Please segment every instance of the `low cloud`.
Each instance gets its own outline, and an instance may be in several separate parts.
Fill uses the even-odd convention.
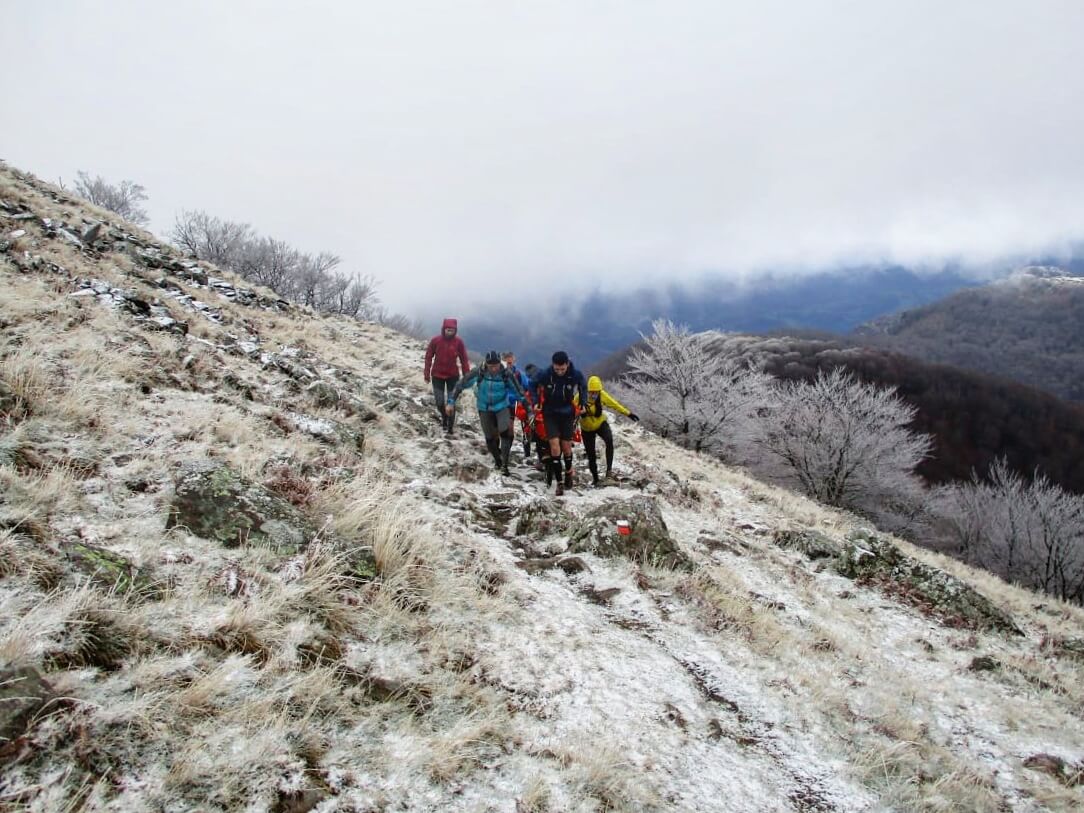
[[[118,1],[107,16],[82,3],[29,6],[0,35],[0,46],[21,77],[7,90],[4,158],[52,179],[81,169],[146,185],[155,229],[165,233],[180,208],[203,208],[310,250],[334,250],[348,267],[377,275],[390,308],[420,314],[556,299],[602,286],[617,288],[719,273],[738,277],[868,263],[995,265],[1002,258],[1068,250],[1084,222],[1084,74],[1078,60],[1084,5],[1078,2],[901,3],[777,2],[656,4],[615,2],[368,4],[181,4],[162,9]]]

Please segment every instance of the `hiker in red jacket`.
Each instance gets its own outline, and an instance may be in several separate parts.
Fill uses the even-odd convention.
[[[424,366],[424,381],[432,384],[436,405],[445,433],[451,434],[454,427],[455,413],[447,414],[445,407],[446,402],[459,380],[461,372],[465,377],[471,370],[464,341],[457,335],[457,319],[447,318],[443,320],[441,333],[431,339],[426,350]]]

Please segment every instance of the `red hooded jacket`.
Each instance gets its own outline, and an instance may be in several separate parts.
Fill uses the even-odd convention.
[[[424,376],[427,381],[432,377],[441,378],[455,378],[460,376],[460,372],[457,366],[457,359],[462,368],[462,375],[466,375],[470,370],[470,366],[465,345],[462,339],[455,334],[451,338],[447,338],[444,334],[445,329],[451,328],[457,331],[457,319],[447,318],[443,321],[441,333],[431,339],[426,350],[424,368]]]

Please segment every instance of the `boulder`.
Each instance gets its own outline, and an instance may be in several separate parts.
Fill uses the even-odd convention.
[[[54,696],[52,689],[37,670],[31,667],[0,668],[0,764],[7,750],[5,746],[26,733],[33,719]]]
[[[887,592],[937,616],[950,625],[968,628],[988,629],[1017,634],[1023,634],[1008,615],[975,590],[957,578],[905,555],[895,545],[867,531],[860,530],[851,533],[834,562],[835,569],[842,575],[860,582],[876,584]]]
[[[108,589],[124,593],[133,592],[141,596],[156,597],[160,595],[164,587],[149,571],[138,567],[122,555],[98,546],[82,542],[64,542],[62,547],[65,557],[75,571]]]
[[[670,536],[656,498],[638,495],[629,499],[614,499],[601,504],[583,517],[570,532],[570,551],[591,553],[606,557],[622,556],[634,561],[665,567],[691,567],[691,562]],[[619,534],[618,521],[628,522],[629,534]]]
[[[515,536],[528,536],[537,538],[566,533],[573,523],[573,517],[561,504],[549,499],[537,499],[522,507],[519,511],[515,521],[514,532]]]
[[[328,418],[316,417],[294,412],[286,412],[283,417],[290,429],[308,434],[320,441],[336,446],[343,446],[358,452],[363,452],[365,437],[364,432],[352,428],[343,423]]]
[[[316,529],[300,511],[262,486],[247,480],[218,461],[202,461],[186,466],[177,480],[165,528],[184,527],[192,534],[220,542],[228,548],[248,544],[265,546],[284,554],[292,554],[304,549],[316,534]]]
[[[794,530],[785,529],[776,532],[773,537],[774,544],[785,549],[797,550],[810,559],[816,559],[836,557],[841,553],[841,545],[822,533],[811,530]]]

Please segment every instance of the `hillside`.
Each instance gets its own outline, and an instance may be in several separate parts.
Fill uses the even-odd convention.
[[[0,167],[0,810],[501,811],[1070,811],[1084,805],[1084,612],[861,527],[855,520],[681,450],[625,422],[617,426],[619,484],[554,499],[529,464],[502,480],[489,466],[469,407],[454,438],[441,437],[420,373],[423,344],[382,327],[299,309],[203,263],[183,259],[145,234],[32,178]],[[632,520],[631,536],[616,534],[615,519]]]
[[[865,340],[913,357],[1005,377],[1073,401],[1084,401],[1084,277],[1055,267],[1025,267],[1005,279],[981,287],[959,291],[939,301],[874,320],[854,331]]]
[[[843,365],[867,383],[896,388],[900,396],[919,410],[911,427],[934,438],[932,455],[919,466],[918,473],[930,484],[970,479],[973,472],[984,473],[997,458],[1005,457],[1013,468],[1030,476],[1037,469],[1066,490],[1084,494],[1084,407],[1039,390],[1000,377],[916,359],[878,347],[863,346],[863,340],[826,334],[798,337],[713,334],[718,352],[739,354],[757,361],[768,372],[781,379],[813,380],[819,371]],[[601,362],[592,370],[610,381],[626,372],[627,349]]]

